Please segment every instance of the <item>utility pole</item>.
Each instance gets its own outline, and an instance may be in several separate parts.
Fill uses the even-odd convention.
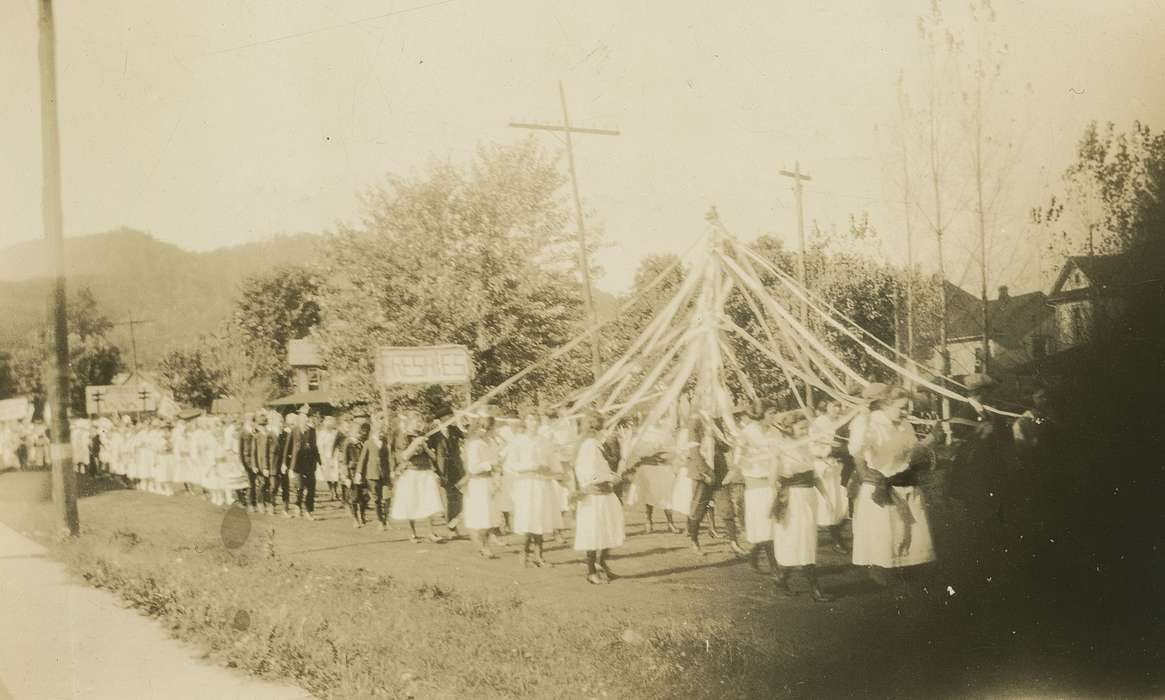
[[[983,113],[982,98],[982,68],[981,64],[976,72],[976,86],[974,114],[975,132],[975,143],[973,156],[976,185],[977,205],[977,219],[979,231],[980,257],[982,346],[982,373],[989,374],[991,357],[990,346],[989,305],[987,281],[988,271],[988,257],[985,216],[983,196],[983,171],[982,134]]]
[[[515,128],[561,132],[565,133],[569,168],[576,210],[577,234],[579,249],[579,261],[584,289],[584,303],[592,329],[591,340],[593,375],[596,381],[601,373],[601,361],[599,349],[598,322],[589,267],[583,213],[577,180],[572,140],[572,134],[576,133],[597,135],[618,136],[621,132],[614,130],[574,127],[570,122],[563,83],[559,81],[560,98],[563,114],[563,123],[559,125],[511,122],[509,126]]]
[[[798,160],[793,171],[779,170],[780,175],[792,178],[797,210],[797,222],[800,248],[799,257],[799,282],[805,295],[808,295],[806,264],[806,244],[803,219],[803,190],[802,183],[812,180],[809,175],[801,173]],[[807,301],[803,297],[801,307],[801,325],[808,328],[808,312]],[[807,406],[812,406],[812,391],[810,386],[805,384],[805,397]]]
[[[42,212],[44,233],[55,278],[53,293],[53,318],[55,363],[52,369],[49,392],[52,409],[52,495],[61,519],[63,531],[71,536],[79,535],[79,522],[76,498],[76,483],[71,446],[68,406],[69,400],[69,359],[66,306],[67,302],[63,238],[63,220],[61,192],[59,124],[58,120],[55,51],[55,35],[52,0],[38,0],[39,58],[41,97],[42,163]]]
[[[148,319],[143,320],[139,319],[134,319],[131,313],[128,320],[124,322],[112,324],[116,326],[121,326],[125,325],[129,327],[131,338],[131,344],[133,359],[134,375],[137,376],[139,368],[138,359],[136,348],[136,343],[135,326],[153,322]]]

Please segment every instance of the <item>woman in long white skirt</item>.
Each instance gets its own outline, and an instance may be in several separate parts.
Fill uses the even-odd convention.
[[[778,462],[776,495],[773,510],[774,527],[773,532],[775,558],[780,568],[777,581],[784,594],[789,596],[794,595],[790,586],[790,571],[800,570],[807,580],[813,600],[817,602],[829,602],[833,597],[821,592],[816,575],[817,523],[818,488],[811,455],[807,445],[808,419],[802,415],[796,418],[793,427],[792,443],[782,448]]]
[[[837,429],[840,423],[841,405],[835,400],[823,402],[821,413],[812,423],[809,431],[810,449],[814,459],[814,470],[819,483],[817,526],[827,528],[830,533],[834,550],[840,553],[849,553],[842,535],[842,525],[848,513],[848,493],[842,482],[842,462],[834,456]]]
[[[550,456],[552,470],[555,476],[551,482],[551,488],[554,493],[560,517],[559,529],[565,529],[566,514],[572,510],[574,485],[573,466],[574,456],[577,452],[577,432],[572,418],[548,412],[543,415],[539,435],[549,442],[552,452]],[[551,533],[551,539],[557,539],[557,533]]]
[[[242,507],[247,508],[249,504],[246,493],[249,483],[246,471],[242,463],[239,447],[239,427],[238,419],[233,419],[221,430],[221,442],[218,454],[218,469],[224,492],[224,505],[230,506],[237,502]]]
[[[338,437],[337,422],[333,416],[324,417],[323,426],[316,432],[317,448],[320,459],[320,464],[317,469],[317,480],[326,483],[332,500],[340,500],[337,488],[340,477],[340,454],[337,450]]]
[[[625,540],[624,518],[620,501],[614,492],[615,485],[621,481],[620,476],[612,472],[602,452],[597,433],[602,424],[600,415],[594,414],[586,417],[582,428],[580,445],[575,464],[575,475],[580,495],[577,505],[574,550],[586,552],[587,562],[587,582],[594,584],[607,584],[613,576],[607,565],[607,557],[610,549],[621,546]]]
[[[491,416],[478,420],[465,444],[466,456],[465,466],[467,474],[464,481],[463,522],[484,558],[495,558],[488,546],[487,535],[491,532],[496,532],[503,521],[492,492],[497,488],[495,473],[499,468],[499,448],[493,431],[494,421]]]
[[[754,571],[760,572],[760,555],[764,554],[773,572],[777,567],[772,548],[773,526],[771,512],[774,495],[774,483],[776,478],[777,456],[776,449],[781,437],[775,426],[771,424],[777,414],[776,407],[765,402],[757,402],[743,421],[737,440],[736,462],[739,466],[744,483],[744,523],[747,538],[751,544],[750,563]]]
[[[515,433],[508,447],[507,461],[512,462],[515,477],[512,489],[514,531],[524,537],[523,550],[519,560],[523,567],[528,561],[539,567],[548,566],[543,559],[544,536],[553,534],[562,524],[554,478],[556,475],[552,467],[553,445],[538,433],[538,416],[532,412],[524,414],[522,427]]]
[[[673,533],[681,532],[674,524],[672,512],[672,498],[676,475],[671,463],[675,458],[672,450],[675,435],[661,423],[645,427],[634,449],[635,453],[629,461],[635,471],[626,505],[644,504],[647,535],[654,532],[653,514],[656,508],[663,509],[669,531]]]
[[[394,520],[407,520],[410,528],[410,541],[417,543],[422,542],[416,531],[416,522],[422,520],[429,523],[429,540],[439,543],[445,540],[433,530],[431,517],[445,511],[441,497],[439,480],[435,471],[436,455],[422,431],[415,426],[410,432],[399,434],[395,443],[396,461],[399,475],[395,487],[389,516]]]
[[[920,443],[909,423],[905,420],[908,396],[902,389],[892,389],[885,398],[874,401],[861,446],[863,458],[857,472],[862,481],[854,507],[854,523],[853,563],[857,565],[901,570],[907,579],[904,568],[935,561],[935,555],[925,505],[916,483],[916,477],[910,469],[911,457],[917,449],[924,448],[936,439],[937,432]]]

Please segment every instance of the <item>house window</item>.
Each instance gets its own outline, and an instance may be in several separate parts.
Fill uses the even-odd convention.
[[[984,366],[983,347],[975,347],[974,352],[975,372],[979,373],[983,372]]]
[[[321,387],[321,382],[322,374],[320,369],[316,368],[308,369],[307,376],[307,391],[318,391]]]
[[[1081,342],[1085,340],[1087,336],[1087,323],[1084,309],[1082,305],[1077,305],[1072,308],[1072,326],[1073,338],[1075,342]]]

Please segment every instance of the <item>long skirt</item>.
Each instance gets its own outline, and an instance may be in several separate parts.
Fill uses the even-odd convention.
[[[815,472],[823,487],[824,493],[818,491],[817,525],[824,527],[838,525],[844,520],[848,512],[848,494],[846,488],[842,485],[841,476],[842,465],[839,461],[831,459],[819,459],[814,462]]]
[[[466,528],[473,530],[488,530],[502,525],[502,517],[492,493],[495,487],[494,479],[486,477],[469,478],[463,503],[463,522]]]
[[[249,481],[245,470],[240,462],[235,461],[218,462],[217,469],[220,481],[224,490],[235,491],[249,487]]]
[[[334,458],[329,458],[322,461],[320,465],[317,469],[317,480],[328,482],[335,482],[339,480],[339,470],[338,461]]]
[[[754,544],[772,541],[774,527],[770,513],[774,497],[774,490],[771,486],[747,487],[744,492],[744,515],[746,535],[749,542]]]
[[[854,507],[853,530],[853,564],[858,565],[869,565],[890,568],[904,567],[934,561],[935,555],[931,534],[921,492],[914,486],[893,487],[894,491],[906,501],[914,521],[913,525],[907,525],[898,507],[893,504],[883,507],[874,502],[873,497],[875,489],[874,484],[862,483]],[[904,547],[909,532],[909,545]]]
[[[544,535],[551,534],[562,526],[562,519],[559,500],[554,481],[540,478],[519,478],[514,481],[512,492],[513,508],[513,528],[515,533]]]
[[[513,475],[503,473],[500,479],[500,487],[494,491],[495,507],[500,511],[506,513],[513,513],[513,500],[512,495],[513,485],[515,480]]]
[[[695,489],[695,482],[689,477],[686,469],[681,469],[675,476],[672,489],[669,508],[674,512],[690,517],[691,515],[690,511]]]
[[[811,487],[791,487],[786,511],[782,519],[774,522],[773,530],[774,552],[779,565],[791,567],[811,565],[816,563],[817,535],[816,512],[817,502],[817,490]]]
[[[571,496],[571,490],[564,482],[556,479],[552,483],[558,506],[560,513],[564,513],[572,509]]]
[[[444,507],[441,497],[438,477],[432,470],[407,469],[403,472],[396,483],[389,517],[394,520],[418,520],[428,518],[443,511]]]
[[[640,504],[658,508],[671,509],[673,488],[676,478],[675,473],[669,465],[645,464],[638,467],[633,483],[633,487],[627,501],[628,506]]]
[[[615,548],[623,545],[625,536],[624,521],[621,501],[613,494],[589,494],[581,497],[577,504],[574,549],[578,551],[586,551]]]

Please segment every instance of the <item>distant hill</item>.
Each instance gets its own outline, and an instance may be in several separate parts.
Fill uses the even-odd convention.
[[[320,236],[312,234],[297,234],[200,253],[191,252],[136,230],[120,230],[66,239],[66,263],[70,289],[88,286],[93,292],[102,311],[117,323],[131,316],[152,321],[136,328],[139,361],[150,366],[171,348],[196,342],[198,337],[213,330],[228,315],[241,281],[248,275],[283,264],[301,263],[312,258]],[[50,281],[43,241],[28,241],[0,250],[0,350],[11,347],[45,323]],[[126,362],[130,362],[130,339],[127,326],[116,327],[112,339],[122,348]]]

